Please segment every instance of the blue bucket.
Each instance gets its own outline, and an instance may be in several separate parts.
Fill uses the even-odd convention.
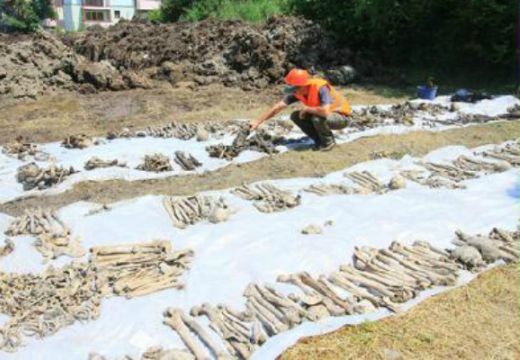
[[[438,87],[437,86],[433,87],[430,87],[423,85],[417,87],[418,95],[419,98],[429,100],[434,100],[436,96]]]

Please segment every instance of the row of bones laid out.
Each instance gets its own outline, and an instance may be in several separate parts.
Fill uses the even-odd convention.
[[[453,285],[457,280],[461,268],[478,271],[494,261],[517,262],[519,257],[517,238],[519,234],[495,228],[486,236],[479,235],[471,236],[458,230],[453,241],[457,246],[451,250],[438,249],[423,241],[416,241],[411,247],[394,241],[386,250],[367,247],[355,248],[353,263],[340,265],[339,270],[327,275],[312,276],[305,272],[280,275],[277,280],[295,286],[300,291],[286,295],[278,291],[271,285],[249,283],[244,292],[246,302],[244,311],[238,311],[226,305],[215,306],[205,303],[193,307],[188,315],[178,308],[169,308],[164,313],[164,324],[173,328],[189,350],[151,348],[141,356],[143,360],[156,360],[164,358],[179,359],[246,359],[269,338],[292,328],[305,321],[316,321],[325,317],[367,313],[382,307],[394,312],[400,311],[399,304],[416,297],[420,291],[436,286]],[[196,318],[204,315],[209,321],[209,328],[221,339],[220,343]],[[93,355],[92,359],[103,359],[100,355]]]

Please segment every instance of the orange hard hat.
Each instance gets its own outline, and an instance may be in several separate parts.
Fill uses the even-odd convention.
[[[286,75],[285,80],[286,84],[290,85],[291,86],[306,86],[309,79],[309,74],[306,70],[300,69],[295,68],[295,69],[290,70],[288,74]]]

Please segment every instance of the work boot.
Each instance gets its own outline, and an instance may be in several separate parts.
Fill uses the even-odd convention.
[[[336,143],[334,142],[333,142],[329,143],[330,144],[320,146],[319,151],[326,152],[331,150],[335,147]]]
[[[322,147],[327,146],[334,142],[334,136],[325,118],[317,116],[312,116],[311,121],[318,136],[319,142],[322,146]]]

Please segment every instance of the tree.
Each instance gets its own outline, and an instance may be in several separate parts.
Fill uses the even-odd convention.
[[[17,31],[30,32],[35,31],[39,26],[41,21],[48,18],[54,19],[56,15],[53,8],[51,0],[0,0],[0,25],[8,29]]]
[[[197,0],[163,0],[161,6],[161,20],[167,22],[173,22],[178,20],[184,14],[185,10],[191,7]]]
[[[406,63],[424,66],[434,64],[441,67],[456,65],[511,71],[515,48],[514,44],[515,4],[515,0],[445,0],[439,1],[421,0],[289,0],[293,11],[319,23],[334,31],[347,45],[360,50],[387,63],[400,64]]]

